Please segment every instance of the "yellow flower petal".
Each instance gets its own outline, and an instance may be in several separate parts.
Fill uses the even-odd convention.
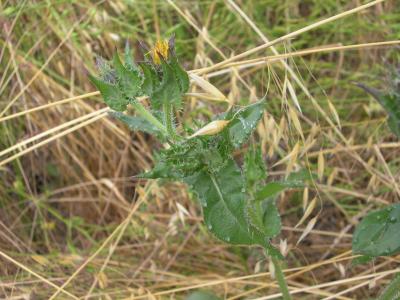
[[[169,48],[168,41],[166,40],[158,40],[153,48],[151,52],[152,52],[153,62],[156,64],[160,64],[161,62],[161,57],[166,60],[168,57]]]

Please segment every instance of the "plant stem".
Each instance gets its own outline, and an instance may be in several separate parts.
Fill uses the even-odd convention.
[[[136,102],[134,103],[132,103],[132,105],[136,110],[139,114],[156,127],[165,135],[167,135],[169,134],[165,126],[150,112],[141,104]]]
[[[174,127],[172,111],[172,107],[169,103],[165,103],[163,104],[164,120],[164,124],[166,128],[168,134],[174,141],[176,138],[175,129]]]
[[[290,294],[289,291],[287,283],[283,272],[282,271],[280,261],[276,258],[271,256],[271,259],[273,263],[275,270],[275,275],[277,280],[284,300],[290,300],[292,299]]]

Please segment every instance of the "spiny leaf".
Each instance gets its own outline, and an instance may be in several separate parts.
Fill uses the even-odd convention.
[[[255,200],[257,201],[261,201],[267,198],[274,196],[282,191],[288,187],[283,183],[281,182],[271,182],[269,183],[268,183],[263,187],[256,192],[255,196]]]
[[[376,257],[377,256],[388,256],[400,253],[400,240],[399,236],[400,228],[400,204],[394,204],[380,210],[369,213],[360,223],[356,228],[353,238],[353,253]]]
[[[175,180],[179,180],[182,178],[182,174],[179,173],[174,166],[169,164],[164,161],[158,161],[154,167],[153,168],[153,169],[147,172],[136,175],[135,178],[152,179],[160,179]]]
[[[133,54],[128,41],[127,41],[125,46],[124,57],[125,64],[127,69],[131,71],[135,71],[139,72],[139,69],[135,63],[133,58]]]
[[[116,72],[118,78],[117,83],[120,88],[121,92],[127,97],[131,99],[135,99],[138,95],[140,91],[142,80],[140,73],[136,70],[129,70],[125,68],[120,60],[119,55],[115,53],[113,58],[113,62]]]
[[[151,134],[155,135],[159,135],[161,134],[159,130],[159,129],[149,122],[144,118],[139,116],[132,116],[126,115],[120,112],[113,112],[111,113],[110,113],[113,117],[121,121],[126,124],[129,128],[130,130],[135,131],[142,131]]]
[[[106,60],[99,56],[97,56],[96,59],[96,66],[99,72],[99,79],[107,83],[114,84],[116,83],[116,76],[115,71],[110,64],[110,62],[106,61]]]
[[[176,56],[172,53],[171,58],[169,64],[172,69],[175,76],[179,84],[181,94],[182,93],[183,94],[187,92],[189,88],[190,82],[189,77],[187,73],[180,65],[178,61]]]
[[[261,182],[267,178],[267,174],[261,151],[261,147],[251,147],[247,152],[244,159],[244,172],[247,184],[247,189],[252,189]]]
[[[270,198],[263,201],[249,201],[247,208],[248,217],[251,224],[253,226],[266,238],[270,238],[274,237],[280,233],[281,229],[281,220],[278,209],[277,209],[274,198]]]
[[[100,80],[93,76],[89,75],[89,77],[91,81],[96,87],[100,92],[104,100],[109,107],[114,110],[119,111],[123,111],[125,110],[128,103],[128,101],[121,92],[119,88],[116,86],[105,82]]]
[[[263,114],[265,106],[265,100],[263,99],[255,103],[247,106],[243,108],[236,112],[228,127],[228,132],[230,143],[236,148],[240,147],[248,138],[253,131],[256,127]]]
[[[172,68],[163,60],[161,64],[162,68],[162,80],[160,84],[154,91],[150,96],[151,97],[152,105],[155,109],[161,109],[162,105],[167,103],[171,104],[176,107],[181,107],[182,93],[179,84],[175,76]]]
[[[389,284],[383,291],[382,293],[377,300],[399,300],[400,298],[400,275],[397,275]]]
[[[250,229],[246,217],[246,202],[244,190],[244,182],[240,170],[231,158],[219,171],[213,174],[204,169],[193,175],[185,178],[185,181],[197,195],[203,207],[204,219],[209,230],[218,238],[226,242],[233,244],[248,244],[263,243],[263,238],[259,235]]]
[[[157,73],[151,65],[145,63],[141,63],[140,66],[143,72],[144,79],[142,85],[142,93],[148,96],[152,95],[154,91],[157,87],[159,85],[159,81]]]

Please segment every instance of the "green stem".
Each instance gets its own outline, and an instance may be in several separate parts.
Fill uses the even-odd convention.
[[[275,275],[277,280],[284,300],[290,300],[292,299],[290,294],[289,291],[287,283],[283,272],[282,271],[281,265],[279,260],[276,258],[271,256],[271,259],[273,263],[275,270]]]
[[[171,104],[168,103],[164,103],[163,105],[164,119],[164,124],[165,126],[169,136],[174,140],[176,139],[176,135],[173,121],[172,108]]]
[[[168,135],[168,132],[165,126],[152,114],[142,105],[141,104],[136,102],[137,103],[132,103],[132,105],[139,114],[156,127],[165,135]]]

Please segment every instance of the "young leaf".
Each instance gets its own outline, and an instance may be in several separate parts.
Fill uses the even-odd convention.
[[[316,175],[312,173],[307,169],[303,169],[296,172],[290,173],[286,180],[285,179],[282,183],[286,185],[286,187],[291,188],[299,188],[304,187],[306,182],[309,181],[315,180],[316,176]]]
[[[171,57],[169,64],[172,69],[179,84],[180,90],[182,94],[186,93],[188,91],[190,83],[189,77],[187,73],[180,65],[175,54],[172,54]]]
[[[164,161],[160,160],[156,164],[153,169],[147,172],[136,175],[135,178],[150,179],[158,179],[177,180],[181,180],[182,176],[182,175],[174,166],[169,164]]]
[[[131,71],[135,70],[135,71],[139,72],[139,70],[133,59],[133,54],[128,41],[126,41],[125,49],[124,54],[124,58],[125,64],[127,69]]]
[[[256,127],[264,112],[265,104],[265,100],[263,99],[255,103],[247,106],[241,109],[235,113],[233,118],[229,124],[228,129],[228,133],[229,139],[231,144],[236,148],[240,147],[247,139]]]
[[[271,198],[263,201],[252,201],[248,203],[247,211],[249,220],[252,226],[253,226],[260,232],[261,232],[265,239],[274,237],[280,233],[281,229],[281,219],[277,208],[275,203],[275,199]]]
[[[104,100],[109,107],[114,110],[119,111],[123,111],[125,110],[128,103],[128,102],[127,98],[123,95],[118,87],[109,83],[100,80],[93,76],[89,75],[89,78],[91,81],[96,87],[100,92]]]
[[[353,238],[353,253],[374,257],[379,256],[387,256],[396,254],[400,252],[400,240],[399,236],[400,228],[400,204],[395,204],[383,209],[369,213],[360,223],[356,228]]]
[[[261,151],[261,147],[251,147],[247,152],[244,159],[244,172],[247,184],[247,189],[252,189],[261,182],[267,178],[267,174]]]
[[[141,63],[140,66],[143,72],[143,77],[144,77],[142,85],[142,93],[148,96],[152,95],[154,91],[157,87],[159,85],[159,81],[157,73],[151,65],[145,63]]]
[[[288,187],[283,183],[281,182],[271,182],[269,183],[268,183],[263,187],[259,190],[257,192],[255,195],[255,201],[261,201],[267,198],[274,196],[282,191]]]
[[[162,105],[168,103],[173,105],[176,107],[180,107],[183,93],[182,93],[178,82],[175,76],[172,68],[163,60],[161,64],[162,68],[162,80],[160,84],[154,91],[150,96],[152,102],[152,106],[156,109],[160,109]]]
[[[118,78],[117,83],[120,88],[122,92],[127,98],[134,99],[138,96],[142,83],[142,79],[140,73],[136,70],[129,70],[125,68],[120,60],[119,55],[115,53],[113,58],[113,62],[116,72]]]
[[[126,124],[129,128],[130,130],[135,131],[142,131],[151,134],[156,135],[160,135],[161,133],[158,128],[149,122],[144,118],[139,116],[132,116],[126,115],[120,112],[114,112],[110,113],[113,117],[121,121]]]

